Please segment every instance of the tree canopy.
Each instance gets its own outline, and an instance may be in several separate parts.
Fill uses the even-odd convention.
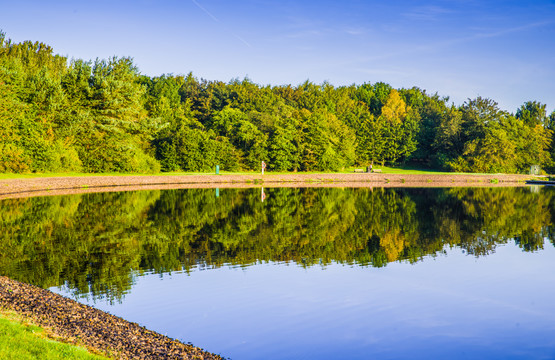
[[[150,77],[141,74],[131,58],[127,57],[93,61],[71,60],[57,54],[45,43],[27,41],[15,44],[0,32],[0,172],[115,172],[208,171],[218,165],[225,170],[257,170],[261,161],[267,162],[270,170],[289,171],[337,171],[353,165],[387,164],[394,165],[411,163],[419,166],[455,171],[520,173],[537,164],[548,170],[553,170],[553,128],[555,113],[547,114],[546,105],[535,101],[526,101],[514,114],[500,109],[494,100],[480,97],[468,100],[459,106],[449,103],[449,99],[418,88],[396,89],[382,82],[336,87],[326,82],[320,85],[307,81],[299,85],[261,86],[248,79],[235,79],[227,83],[196,78],[193,74]]]

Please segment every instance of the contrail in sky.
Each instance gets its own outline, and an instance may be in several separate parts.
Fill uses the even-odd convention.
[[[218,18],[215,17],[215,16],[202,6],[195,0],[191,0],[195,5],[203,11],[215,21],[218,22],[220,22]]]
[[[196,0],[191,0],[196,6],[204,12],[216,22],[221,23],[220,20],[205,8],[199,4]],[[239,40],[249,47],[252,47],[250,43],[249,43],[244,39],[238,35],[236,34],[230,29],[230,33]]]

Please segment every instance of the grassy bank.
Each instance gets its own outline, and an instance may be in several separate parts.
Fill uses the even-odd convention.
[[[55,173],[27,173],[23,174],[7,173],[0,173],[0,179],[20,179],[33,178],[56,177],[83,177],[106,176],[186,176],[209,175],[215,175],[215,171],[211,172],[164,172],[151,174],[133,173],[77,173],[73,172]],[[374,166],[374,169],[379,170],[384,174],[390,174],[423,175],[427,174],[434,175],[444,175],[463,174],[461,173],[445,172],[429,169],[406,167],[398,167]],[[305,174],[317,174],[334,173],[332,172],[282,172],[266,171],[265,174],[272,175]],[[236,172],[220,171],[220,175],[257,175],[261,172]],[[362,169],[366,167],[350,167],[335,173],[340,174],[346,174],[353,173],[355,169]],[[476,174],[468,173],[468,175],[483,175],[481,174]]]
[[[95,355],[90,353],[84,348],[52,340],[48,332],[42,328],[25,321],[20,316],[12,312],[0,311],[0,359],[15,359],[19,360],[26,359],[77,359],[96,360],[107,359],[106,357]]]

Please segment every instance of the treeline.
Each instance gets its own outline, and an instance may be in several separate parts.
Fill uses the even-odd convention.
[[[555,243],[555,191],[546,188],[535,194],[527,188],[490,188],[410,189],[268,188],[266,202],[260,202],[260,189],[224,189],[216,196],[215,189],[121,192],[13,199],[0,201],[0,274],[45,288],[64,285],[79,295],[107,296],[117,300],[130,289],[137,275],[144,272],[188,271],[197,267],[217,267],[231,264],[246,266],[264,261],[293,262],[301,266],[325,265],[333,262],[381,267],[398,260],[416,262],[427,256],[439,255],[449,246],[459,248],[472,255],[481,256],[494,252],[499,244],[513,243],[526,251],[538,251],[548,244]]]
[[[52,48],[40,42],[13,43],[0,32],[0,172],[62,172],[66,171],[111,172],[206,171],[218,164],[225,170],[258,170],[262,160],[267,162],[270,170],[287,171],[337,171],[353,165],[385,164],[394,165],[411,163],[426,167],[455,171],[520,173],[528,171],[530,165],[537,164],[552,172],[555,155],[552,130],[555,125],[555,111],[548,116],[545,105],[535,101],[525,102],[514,114],[500,109],[495,101],[485,98],[470,99],[460,106],[449,103],[449,99],[418,88],[396,89],[382,82],[336,87],[326,83],[319,85],[307,81],[300,85],[260,86],[247,79],[228,82],[199,80],[192,75],[150,77],[140,74],[130,57],[94,61],[70,60],[54,53]]]

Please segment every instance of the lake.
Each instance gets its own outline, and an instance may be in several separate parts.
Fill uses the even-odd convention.
[[[43,287],[142,325],[150,329],[233,359],[395,359],[399,358],[506,359],[555,358],[555,249],[554,245],[555,189],[547,187],[523,187],[515,188],[307,188],[189,189],[103,193],[0,200],[0,274]]]

